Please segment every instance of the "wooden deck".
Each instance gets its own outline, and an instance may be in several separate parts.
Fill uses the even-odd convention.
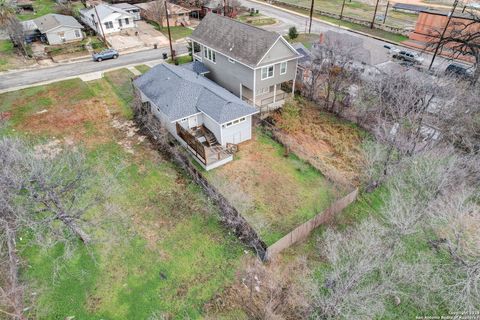
[[[201,126],[190,129],[185,129],[177,122],[176,127],[178,136],[186,142],[189,151],[207,168],[219,162],[233,156],[233,151],[222,146],[217,142],[213,145],[209,145],[205,135],[213,135],[205,126]]]

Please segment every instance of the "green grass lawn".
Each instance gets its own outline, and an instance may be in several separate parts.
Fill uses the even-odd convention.
[[[188,55],[184,55],[180,56],[177,56],[176,59],[179,65],[191,62],[193,61],[192,56]],[[170,57],[167,61],[167,63],[173,64],[173,62],[171,58]]]
[[[374,13],[375,3],[371,5],[364,2],[356,1],[346,1],[343,13],[344,16],[366,21],[371,21]],[[386,25],[403,28],[413,26],[417,20],[417,16],[413,14],[394,11],[390,7],[386,21]],[[343,0],[319,0],[314,2],[314,8],[318,10],[339,15],[342,7]],[[310,0],[281,0],[286,4],[290,4],[299,6],[309,11],[311,4]],[[381,2],[377,11],[377,15],[384,15],[386,8],[386,3]]]
[[[144,64],[140,65],[134,67],[142,73],[142,74],[145,73],[151,69],[150,67]]]
[[[253,139],[240,145],[234,161],[214,170],[205,173],[208,179],[219,189],[253,226],[267,244],[272,244],[300,224],[306,221],[322,211],[339,195],[333,185],[327,181],[321,173],[291,153],[287,155],[284,148],[259,129],[254,134]]]
[[[190,36],[193,31],[194,30],[181,26],[171,26],[170,28],[171,38],[172,36],[172,41],[176,41],[185,37]],[[166,27],[165,27],[161,29],[161,31],[168,39],[168,31]]]
[[[34,11],[36,12],[32,13],[22,14],[18,15],[18,18],[23,21],[37,18],[46,14],[53,13],[55,13],[55,8],[56,2],[53,0],[35,0],[33,3]]]
[[[408,37],[399,34],[378,29],[371,29],[367,26],[362,25],[341,20],[327,16],[320,15],[314,12],[313,16],[321,20],[341,26],[349,28],[353,30],[363,32],[367,34],[385,39],[394,42],[399,43],[408,39]],[[299,13],[307,15],[309,14],[309,10],[307,9],[298,8],[289,6],[287,2],[284,4],[276,4],[276,6],[282,7]]]
[[[172,39],[172,41],[176,41],[185,37],[190,36],[193,31],[193,30],[186,27],[180,26],[170,26],[170,32]],[[146,21],[149,23],[154,26],[155,29],[161,32],[164,36],[168,38],[168,31],[167,27],[161,27],[158,23],[151,21]]]
[[[319,34],[311,33],[312,34],[304,33],[300,33],[297,38],[293,39],[291,39],[287,36],[289,35],[284,36],[286,40],[290,42],[290,43],[294,43],[299,42],[303,44],[306,48],[310,49],[312,46],[314,42],[319,40]]]
[[[36,246],[27,245],[28,233],[18,240],[21,256],[25,262],[20,277],[29,284],[25,297],[36,296],[33,307],[28,313],[28,318],[45,319],[62,319],[73,316],[77,319],[155,319],[164,317],[169,319],[200,318],[203,312],[203,305],[232,281],[243,252],[243,246],[219,224],[218,212],[197,186],[181,174],[174,165],[164,159],[136,134],[132,137],[112,122],[127,124],[132,115],[128,107],[132,94],[128,70],[124,69],[107,73],[105,78],[85,83],[78,78],[0,95],[0,112],[8,112],[10,116],[0,135],[18,135],[34,141],[46,141],[55,138],[68,140],[85,147],[88,163],[100,179],[104,173],[120,168],[109,200],[116,208],[106,230],[97,225],[90,227],[89,232],[101,239],[90,246],[87,251],[81,244],[67,260],[60,259],[66,249],[61,243],[43,251]],[[96,206],[88,212],[89,219],[102,218],[106,213],[104,206]]]
[[[260,14],[258,15],[251,16],[248,14],[244,15],[238,16],[238,20],[250,24],[254,26],[262,26],[275,24],[277,21],[276,19],[266,16]]]

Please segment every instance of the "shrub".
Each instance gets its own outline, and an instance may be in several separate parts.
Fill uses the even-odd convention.
[[[290,28],[289,29],[288,35],[291,40],[292,40],[298,37],[298,35],[299,35],[297,30],[295,26],[294,26]]]
[[[288,99],[285,103],[281,110],[281,115],[276,119],[278,127],[288,132],[293,132],[299,129],[301,122],[301,111],[298,100],[293,99]]]

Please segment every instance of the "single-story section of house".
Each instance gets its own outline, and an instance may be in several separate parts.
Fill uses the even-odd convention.
[[[143,19],[152,21],[162,25],[163,27],[167,26],[167,22],[165,18],[164,11],[164,7],[159,5],[159,1],[149,1],[151,2],[139,3],[134,5],[139,8],[141,16]],[[190,14],[192,10],[179,5],[167,2],[167,7],[169,22],[170,26],[185,26],[190,25]]]
[[[105,35],[122,31],[124,29],[132,28],[136,27],[134,15],[114,6],[105,4],[101,4],[94,7],[87,8],[80,10],[80,16],[81,20],[98,34]]]
[[[73,17],[59,14],[47,14],[40,17],[23,23],[26,35],[30,35],[32,32],[32,27],[37,29],[41,39],[51,45],[56,45],[68,42],[81,41],[84,37],[82,30],[83,26]]]
[[[140,20],[141,20],[140,10],[141,9],[136,6],[128,3],[115,3],[110,6],[112,6],[121,9],[133,15],[135,21]]]
[[[207,170],[215,168],[233,160],[233,151],[236,145],[252,138],[252,116],[258,111],[239,98],[202,75],[187,68],[168,64],[160,64],[134,80],[133,84],[140,94],[141,99],[144,106],[151,109],[152,113],[160,120],[162,124],[193,156],[200,165]]]

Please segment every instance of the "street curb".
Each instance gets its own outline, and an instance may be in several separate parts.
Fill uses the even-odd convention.
[[[115,67],[107,69],[101,71],[91,72],[80,74],[63,78],[44,81],[32,84],[8,88],[4,89],[0,89],[0,94],[6,93],[10,92],[38,86],[50,84],[57,82],[79,78],[91,74],[95,74],[101,72],[101,78],[103,78],[104,74],[108,72],[117,70],[125,68],[127,69],[142,64],[159,62],[157,64],[163,63],[165,61],[162,59],[154,59],[152,60],[141,63],[137,63]]]
[[[320,23],[355,33],[384,42],[386,42],[398,46],[411,47],[409,46],[405,46],[402,44],[380,37],[372,35],[346,27],[336,24],[314,17],[311,19]],[[270,4],[269,3],[257,0],[248,0],[248,1],[271,7],[285,12],[309,19],[309,16],[298,12],[281,7]]]

